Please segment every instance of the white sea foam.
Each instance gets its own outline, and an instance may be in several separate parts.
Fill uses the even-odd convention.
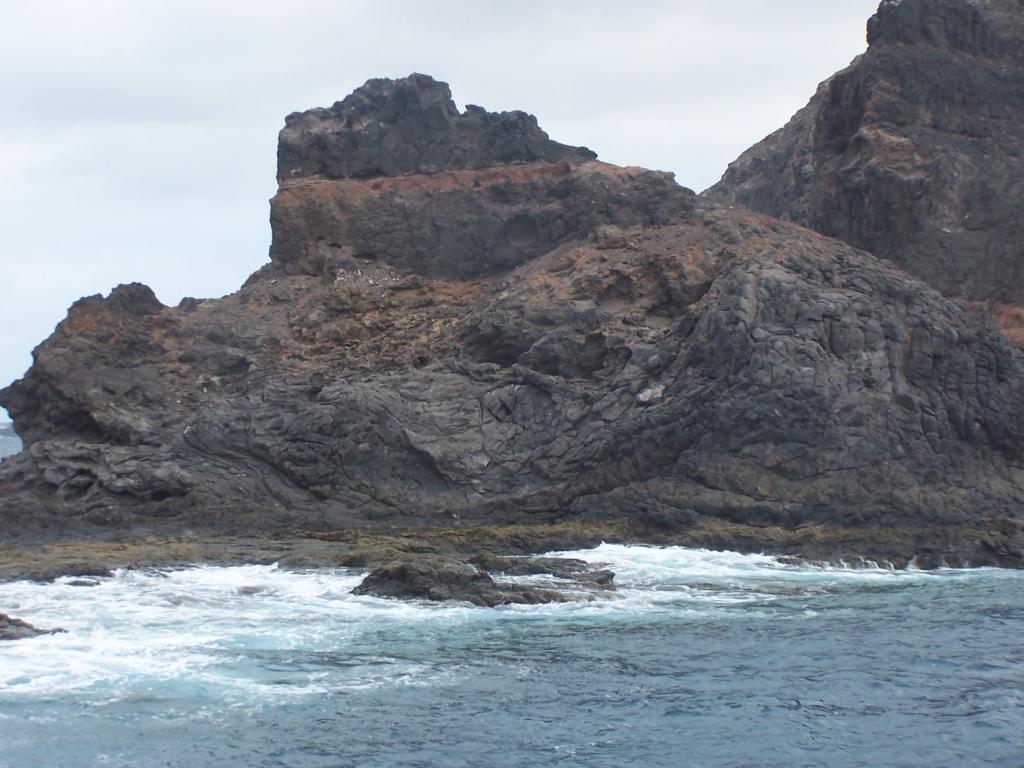
[[[289,571],[272,566],[198,567],[158,571],[120,571],[89,586],[76,586],[73,578],[45,584],[23,582],[0,584],[0,609],[43,627],[63,626],[68,633],[0,644],[0,701],[52,697],[77,692],[110,700],[143,695],[188,696],[197,689],[217,692],[227,703],[352,690],[381,685],[434,684],[464,674],[463,668],[433,665],[418,651],[461,627],[507,621],[628,621],[665,615],[755,617],[773,609],[776,602],[794,603],[793,618],[812,621],[818,612],[807,604],[832,590],[868,585],[915,585],[952,574],[798,567],[767,556],[677,548],[604,545],[590,550],[557,553],[607,565],[616,572],[617,592],[592,602],[482,609],[462,605],[386,600],[350,594],[365,574],[350,570]],[[396,653],[404,638],[410,654]]]

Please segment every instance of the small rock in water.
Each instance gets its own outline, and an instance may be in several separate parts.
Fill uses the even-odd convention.
[[[254,585],[244,585],[237,588],[237,594],[248,596],[259,594],[267,591],[266,586]]]
[[[512,604],[537,604],[569,601],[571,597],[556,591],[521,585],[506,585],[496,583],[487,572],[469,563],[449,560],[439,557],[423,557],[410,560],[397,560],[374,569],[352,593],[359,595],[370,595],[379,597],[416,598],[437,601],[466,601],[478,606],[489,607]]]
[[[38,628],[22,620],[0,613],[0,640],[16,640],[34,637],[49,634],[65,633],[66,630],[59,628],[48,630]]]
[[[569,587],[594,591],[614,591],[614,572],[594,568],[583,560],[553,557],[533,558],[499,556],[484,551],[467,562],[432,556],[396,560],[374,569],[355,590],[353,594],[383,597],[423,599],[438,601],[465,601],[480,606],[491,607],[510,604],[537,604],[595,598],[592,594],[572,594],[538,586],[495,582],[489,572],[499,573],[505,576],[548,575],[567,582]]]

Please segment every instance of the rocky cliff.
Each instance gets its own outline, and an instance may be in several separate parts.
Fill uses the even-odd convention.
[[[991,326],[886,262],[793,224],[700,200],[663,173],[601,164],[590,151],[551,142],[528,114],[456,110],[446,85],[418,74],[399,81],[373,80],[333,107],[288,117],[279,148],[279,190],[272,203],[272,260],[231,297],[164,308],[146,286],[128,285],[80,301],[36,353],[30,373],[0,394],[27,446],[0,466],[0,528],[9,534],[105,530],[253,532],[459,530],[552,524],[590,527],[636,540],[686,542],[836,558],[857,555],[906,560],[1020,564],[1022,555],[1024,371],[1020,354]]]
[[[713,200],[740,205],[804,225],[890,260],[946,294],[989,303],[998,317],[1020,337],[1021,319],[1003,305],[1024,304],[1024,48],[1024,2],[1020,0],[884,0],[868,25],[868,51],[845,69],[823,83],[809,103],[787,125],[744,153],[706,195]]]

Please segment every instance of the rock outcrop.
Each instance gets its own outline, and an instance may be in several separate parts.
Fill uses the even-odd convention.
[[[551,143],[529,116],[455,111],[447,87],[421,75],[398,81],[373,81],[333,108],[291,117],[282,135],[280,189],[272,204],[272,260],[231,297],[164,308],[144,285],[120,286],[108,297],[83,298],[39,349],[27,376],[0,393],[27,448],[0,465],[0,529],[9,534],[107,530],[252,532],[433,530],[572,523],[647,541],[679,541],[834,558],[857,554],[900,561],[1022,563],[1024,372],[1020,353],[987,323],[884,261],[798,226],[701,200],[663,173],[607,165],[585,151]]]
[[[1019,0],[885,0],[868,24],[868,52],[821,85],[811,101],[787,125],[744,153],[706,194],[713,200],[742,206],[793,221],[892,261],[947,295],[991,303],[994,313],[1018,334],[1021,324],[1010,307],[1024,303],[1024,92],[1024,4]]]
[[[0,613],[0,641],[7,640],[17,640],[31,638],[51,634],[65,633],[63,629],[42,630],[22,620]]]
[[[461,601],[484,607],[518,604],[540,604],[573,600],[566,592],[529,585],[500,583],[495,581],[488,572],[470,563],[421,556],[416,558],[397,560],[373,569],[353,591],[354,594],[382,597],[424,599],[434,601]]]
[[[290,115],[281,134],[278,156],[280,189],[271,202],[273,268],[287,274],[310,274],[333,280],[356,264],[352,259],[384,260],[389,266],[432,277],[459,278],[499,274],[605,224],[625,227],[674,221],[694,206],[691,194],[676,185],[670,176],[639,169],[618,169],[592,162],[597,156],[585,148],[570,147],[551,141],[531,116],[521,112],[493,114],[474,106],[459,114],[447,86],[421,74],[400,81],[372,80],[332,108]]]

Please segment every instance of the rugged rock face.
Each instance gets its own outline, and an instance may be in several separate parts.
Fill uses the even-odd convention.
[[[433,554],[395,560],[373,569],[353,592],[360,595],[425,599],[437,601],[458,600],[488,607],[515,604],[534,604],[594,599],[596,595],[615,591],[613,571],[592,568],[584,561],[557,557],[517,558],[496,555],[483,551],[468,563]],[[550,588],[529,584],[501,582],[492,578],[492,572],[507,576],[543,575],[551,577]]]
[[[801,224],[891,260],[947,295],[1014,306],[1024,303],[1024,95],[1024,1],[1013,0],[885,0],[868,25],[869,51],[821,85],[808,105],[784,127],[744,153],[706,194],[713,200],[740,205]],[[996,317],[1006,319],[1007,307],[994,306]]]
[[[447,86],[421,74],[399,81],[372,80],[329,110],[319,109],[289,116],[281,135],[278,155],[280,190],[271,203],[273,267],[281,272],[337,278],[340,270],[353,269],[353,259],[384,260],[391,266],[430,276],[453,278],[499,274],[602,225],[634,226],[674,221],[693,206],[692,195],[675,184],[670,176],[640,169],[619,169],[593,162],[597,155],[584,148],[567,147],[550,140],[533,117],[521,112],[493,114],[474,106],[459,114]]]
[[[566,146],[553,141],[539,127],[534,116],[522,112],[490,113],[478,106],[468,106],[465,113],[458,113],[448,86],[420,73],[401,80],[373,79],[330,108],[290,114],[280,135],[278,151],[278,181],[282,182],[299,177],[341,179],[435,173],[440,171],[475,170],[501,165],[531,162],[579,162],[596,159],[596,154],[585,148]]]
[[[0,465],[0,529],[12,533],[96,530],[260,532],[443,529],[558,523],[620,529],[625,537],[837,557],[859,554],[902,561],[920,553],[926,561],[1019,564],[1022,558],[1024,375],[1020,354],[992,327],[885,262],[795,225],[699,200],[664,174],[611,166],[547,140],[530,117],[454,112],[445,85],[417,75],[399,82],[374,81],[332,109],[291,118],[282,135],[281,189],[273,202],[273,260],[230,297],[163,308],[145,286],[120,286],[108,297],[84,298],[40,348],[26,377],[0,393],[28,447]],[[390,159],[407,141],[416,150]]]

